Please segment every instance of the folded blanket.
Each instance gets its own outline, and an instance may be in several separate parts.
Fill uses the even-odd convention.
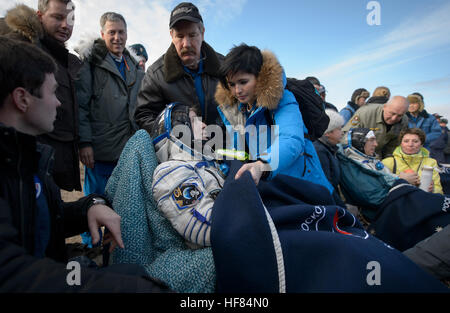
[[[225,293],[235,292],[250,293],[359,292],[369,293],[374,292],[448,292],[447,288],[436,279],[422,270],[401,253],[383,242],[367,233],[354,216],[341,207],[326,204],[330,199],[320,200],[321,195],[328,194],[325,189],[315,186],[309,182],[281,175],[272,181],[272,188],[265,186],[256,187],[250,175],[246,172],[240,180],[233,180],[238,165],[231,169],[223,190],[219,195],[214,205],[212,217],[211,242],[216,265],[217,291]],[[312,205],[304,202],[311,199],[319,205]],[[297,201],[291,198],[297,194]]]
[[[375,220],[370,226],[370,232],[377,237],[401,251],[405,251],[421,241],[431,236],[436,232],[444,228],[450,224],[450,197],[444,195],[426,192],[408,184],[403,184],[399,183],[394,185],[390,192],[383,203],[378,210]]]
[[[112,255],[112,263],[130,263],[143,265],[150,276],[161,280],[168,284],[170,288],[178,292],[189,293],[202,293],[215,292],[215,268],[211,248],[192,250],[187,247],[184,240],[157,208],[152,195],[152,181],[153,173],[158,164],[151,139],[146,131],[140,130],[129,141],[122,152],[120,160],[111,177],[106,188],[106,195],[112,203],[114,209],[121,217],[122,236],[125,246],[124,250],[117,248]]]

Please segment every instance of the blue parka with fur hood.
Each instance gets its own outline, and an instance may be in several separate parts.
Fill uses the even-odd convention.
[[[420,128],[425,132],[426,136],[426,140],[423,146],[427,149],[429,149],[432,142],[436,140],[440,137],[442,132],[441,128],[439,124],[434,116],[429,114],[424,108],[424,102],[417,96],[413,95],[409,95],[408,100],[412,103],[419,103],[419,110],[418,108],[419,113],[417,117],[414,116],[409,112],[406,113],[409,119],[408,126],[410,128]]]
[[[256,88],[257,102],[251,113],[243,113],[245,105],[238,102],[229,90],[218,84],[215,98],[219,105],[218,110],[226,127],[229,136],[228,149],[244,150],[247,146],[252,160],[260,160],[268,164],[271,169],[268,180],[273,179],[278,173],[310,181],[325,187],[332,193],[334,189],[327,179],[323,171],[318,157],[312,142],[304,136],[308,131],[304,124],[298,104],[293,94],[286,89],[286,77],[283,69],[274,54],[268,51],[263,51],[263,64],[257,79]]]

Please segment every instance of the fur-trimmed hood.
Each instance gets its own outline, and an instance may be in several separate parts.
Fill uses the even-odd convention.
[[[101,64],[108,53],[105,41],[101,38],[96,35],[87,35],[86,39],[80,41],[78,45],[74,49],[78,54],[82,62],[88,61],[94,64]],[[140,60],[136,53],[131,49],[127,45],[123,53],[125,55],[127,55],[138,64]]]
[[[285,87],[284,70],[276,57],[272,52],[265,50],[267,51],[262,51],[263,59],[263,64],[260,72],[257,78],[256,88],[257,102],[257,106],[272,110],[277,109],[280,101],[282,99]],[[231,91],[225,88],[219,83],[216,90],[215,98],[221,109],[227,110],[227,107],[232,106],[238,106],[239,104],[237,99],[232,95]]]
[[[6,16],[0,20],[0,35],[10,35],[12,32],[23,38],[33,43],[38,43],[44,36],[44,30],[35,10],[23,4],[20,4],[7,11]]]
[[[425,107],[424,103],[420,97],[416,95],[412,94],[407,97],[407,98],[410,103],[418,103],[419,105],[418,113],[419,112],[423,112]]]

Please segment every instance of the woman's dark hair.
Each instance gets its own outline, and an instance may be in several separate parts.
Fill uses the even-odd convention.
[[[41,88],[45,80],[46,74],[51,74],[56,72],[57,68],[56,64],[50,56],[42,50],[31,44],[11,39],[4,37],[0,37],[0,106],[2,106],[7,96],[13,92],[16,88],[21,87],[25,89],[31,94],[39,98],[41,97]]]
[[[263,62],[263,57],[261,51],[257,47],[253,46],[249,46],[243,43],[238,46],[234,46],[226,56],[224,61],[220,69],[221,78],[220,81],[224,88],[229,89],[227,80],[227,76],[235,74],[240,71],[258,76],[258,75],[261,70]]]
[[[407,134],[417,135],[419,137],[419,141],[420,139],[422,145],[425,143],[426,139],[426,134],[422,129],[416,128],[409,128],[400,132],[399,136],[400,144],[402,141],[404,136]]]

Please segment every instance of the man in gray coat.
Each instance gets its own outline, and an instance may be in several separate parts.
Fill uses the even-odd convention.
[[[133,116],[136,104],[137,95],[144,73],[139,67],[137,60],[133,59],[125,47],[127,39],[127,24],[122,15],[108,11],[102,16],[100,21],[102,38],[76,49],[84,62],[76,81],[77,93],[80,115],[80,159],[86,167],[85,190],[86,194],[94,193],[103,194],[107,182],[114,168],[127,141],[137,129]]]
[[[172,11],[169,24],[172,43],[166,53],[150,66],[145,75],[138,97],[138,106],[134,117],[140,128],[151,131],[151,126],[160,112],[164,110],[167,105],[173,102],[180,102],[189,106],[201,113],[203,120],[207,125],[215,124],[218,118],[217,105],[214,98],[216,87],[219,80],[219,69],[223,56],[215,52],[204,40],[204,27],[202,18],[197,7],[191,3],[183,2],[176,6]]]

